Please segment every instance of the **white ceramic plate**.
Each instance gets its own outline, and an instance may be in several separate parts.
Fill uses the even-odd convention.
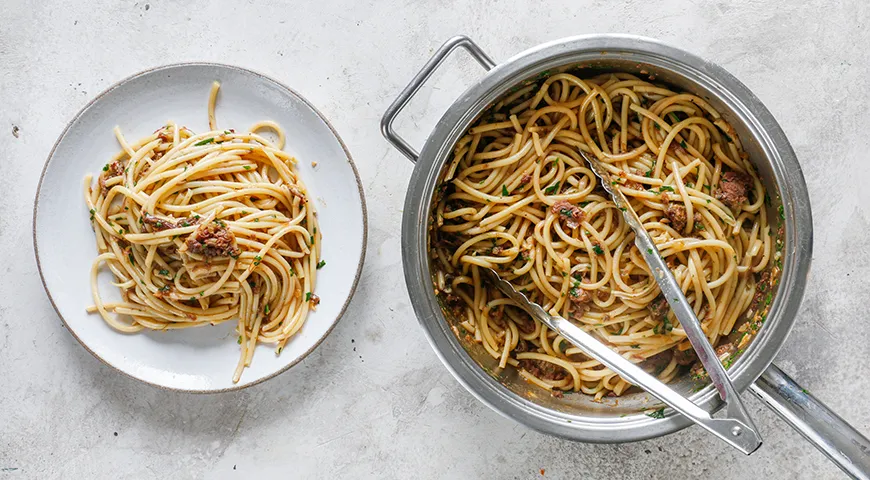
[[[102,361],[132,377],[160,387],[193,392],[216,392],[242,388],[269,379],[300,361],[318,345],[334,327],[349,302],[361,272],[366,242],[366,212],[362,187],[351,156],[333,128],[313,106],[291,89],[263,75],[231,66],[199,63],[163,66],[127,78],[98,96],[76,115],[59,138],[46,163],[37,192],[34,209],[34,244],[40,273],[51,302],[69,330],[84,347]],[[207,108],[208,91],[214,79],[222,83],[216,113],[219,128],[246,129],[258,120],[274,120],[284,127],[287,137],[285,149],[299,160],[300,175],[315,200],[322,237],[322,259],[328,263],[319,271],[315,291],[322,300],[316,312],[312,312],[300,332],[288,342],[279,357],[271,346],[258,345],[251,366],[244,371],[238,384],[232,384],[232,375],[240,353],[232,320],[221,325],[166,332],[142,332],[126,335],[111,329],[98,314],[87,314],[85,308],[93,303],[89,283],[89,270],[97,252],[83,193],[83,178],[88,172],[96,174],[119,147],[111,129],[117,124],[131,142],[150,133],[171,119],[197,132],[208,131]],[[100,275],[100,289],[107,301],[121,298],[117,288],[110,285],[111,275],[107,270]]]

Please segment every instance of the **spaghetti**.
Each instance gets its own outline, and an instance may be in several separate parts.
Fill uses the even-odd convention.
[[[480,344],[502,367],[515,366],[526,380],[560,395],[564,391],[582,392],[596,397],[624,394],[631,385],[515,306],[496,289],[482,282],[479,267],[492,268],[547,311],[573,321],[632,361],[646,364],[662,381],[670,381],[696,362],[695,354],[634,243],[633,233],[577,150],[585,151],[601,160],[653,238],[687,296],[708,337],[724,360],[748,343],[750,331],[734,343],[725,340],[743,313],[762,309],[764,291],[771,283],[773,240],[765,206],[765,190],[732,127],[704,99],[624,73],[609,73],[587,78],[561,72],[509,94],[481,116],[456,146],[434,199],[429,237],[435,288],[460,337]]]
[[[232,379],[237,383],[245,367],[250,365],[257,343],[274,344],[278,355],[289,339],[301,329],[310,311],[320,302],[314,293],[321,246],[315,209],[296,170],[296,160],[284,151],[284,132],[275,122],[258,122],[245,133],[216,129],[215,108],[219,84],[214,82],[207,105],[210,131],[198,135],[172,122],[134,143],[129,143],[116,126],[115,135],[122,149],[104,168],[96,183],[91,175],[85,176],[85,197],[95,232],[98,254],[90,272],[94,303],[87,311],[98,312],[113,329],[130,334],[144,329],[165,330],[212,325],[236,319],[241,354]],[[114,285],[120,288],[122,301],[106,303],[101,298],[96,277],[103,263],[114,274]],[[276,131],[279,139],[275,144],[257,133],[265,129]]]

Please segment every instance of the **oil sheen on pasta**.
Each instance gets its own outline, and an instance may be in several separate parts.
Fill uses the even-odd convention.
[[[634,244],[632,232],[577,150],[597,156],[606,166],[672,269],[722,360],[749,341],[749,331],[736,342],[723,341],[746,310],[760,311],[771,276],[773,242],[766,211],[764,188],[731,126],[704,99],[624,73],[611,73],[585,78],[561,72],[514,92],[488,110],[457,143],[435,196],[429,237],[436,292],[453,320],[456,335],[482,345],[501,367],[515,366],[526,380],[561,395],[563,391],[583,392],[598,397],[623,394],[631,385],[511,304],[500,292],[482,282],[478,267],[490,267],[550,312],[572,320],[634,362],[643,363],[664,382],[697,364],[694,352]]]
[[[216,128],[215,106],[219,85],[216,81],[210,92],[208,107],[210,131],[198,135],[172,121],[134,143],[129,143],[116,126],[115,133],[122,150],[106,164],[96,183],[90,174],[85,179],[85,197],[95,232],[98,252],[90,274],[94,301],[88,312],[99,312],[105,321],[118,331],[129,333],[144,329],[163,330],[205,326],[236,319],[241,355],[232,380],[237,383],[245,367],[250,365],[257,343],[275,344],[277,355],[303,324],[320,299],[313,293],[320,254],[320,241],[315,210],[297,173],[296,160],[283,151],[285,134],[275,122],[263,122],[253,125],[246,134]],[[102,264],[109,268],[121,293],[121,302],[103,302],[96,279]],[[275,144],[257,133],[266,128],[274,131],[279,138]]]

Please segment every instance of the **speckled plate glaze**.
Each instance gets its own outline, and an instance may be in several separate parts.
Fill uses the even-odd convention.
[[[367,225],[363,189],[349,152],[329,122],[302,96],[276,81],[249,70],[219,64],[191,63],[158,67],[127,78],[96,97],[76,115],[58,139],[43,169],[34,205],[34,245],[40,273],[51,302],[73,336],[94,356],[131,377],[163,388],[193,392],[219,392],[239,389],[269,379],[296,364],[321,343],[344,313],[357,284],[365,255]],[[88,172],[97,173],[119,147],[111,129],[118,124],[128,139],[135,140],[150,133],[170,119],[199,132],[207,130],[207,102],[210,85],[215,79],[222,84],[216,111],[219,128],[246,129],[258,120],[274,120],[285,128],[287,137],[286,150],[299,159],[300,174],[316,204],[323,241],[322,257],[328,264],[319,271],[315,292],[323,299],[316,312],[311,313],[302,330],[288,343],[279,357],[269,345],[258,345],[252,363],[235,385],[231,378],[240,353],[233,321],[221,325],[168,332],[150,331],[127,335],[113,330],[96,314],[87,314],[85,308],[93,303],[89,282],[90,266],[97,253],[88,213],[83,196],[83,178]],[[119,290],[111,285],[112,275],[106,270],[99,277],[101,293],[108,302],[120,298]]]

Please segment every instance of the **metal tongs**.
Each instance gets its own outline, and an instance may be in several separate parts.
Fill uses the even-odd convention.
[[[531,302],[491,269],[482,269],[496,287],[515,302],[522,309],[590,356],[605,365],[628,381],[642,388],[675,410],[747,455],[756,450],[762,443],[761,437],[702,329],[701,325],[675,278],[667,266],[648,232],[644,229],[637,215],[622,192],[612,187],[610,175],[599,160],[591,158],[584,151],[579,151],[623,214],[625,219],[635,234],[635,243],[649,267],[671,309],[679,321],[699,359],[708,373],[726,407],[724,417],[715,419],[708,413],[579,327],[559,316],[549,314],[540,306]]]

